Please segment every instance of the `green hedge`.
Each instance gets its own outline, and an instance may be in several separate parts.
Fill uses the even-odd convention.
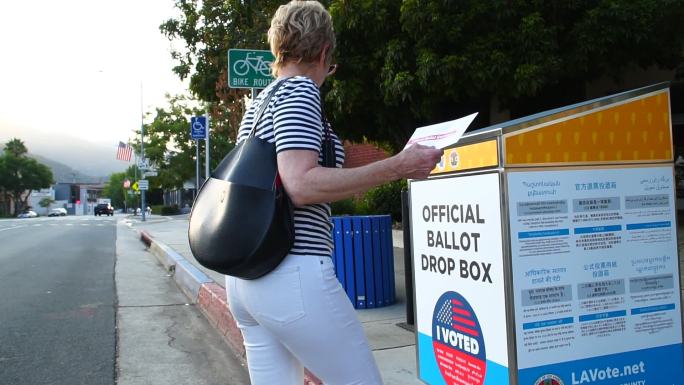
[[[378,215],[391,214],[393,222],[401,222],[402,218],[401,201],[401,190],[407,188],[407,184],[406,180],[399,180],[369,190],[360,199],[347,199],[332,203],[331,207],[332,215],[336,216],[349,215]]]
[[[332,215],[336,216],[347,215],[353,215],[355,207],[355,202],[351,199],[347,199],[331,203],[331,211]]]
[[[162,206],[161,209],[161,215],[176,215],[180,214],[180,211],[177,205],[173,204],[175,205],[167,206]]]
[[[162,215],[162,210],[164,206],[162,205],[154,205],[150,206],[153,214],[158,215]]]

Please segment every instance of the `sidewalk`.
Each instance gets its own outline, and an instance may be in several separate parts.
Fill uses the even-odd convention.
[[[116,384],[121,385],[148,385],[159,384],[190,385],[245,384],[250,381],[244,368],[222,341],[220,336],[194,304],[190,304],[171,277],[162,270],[156,258],[146,251],[136,234],[119,221],[117,227],[115,276],[117,300],[116,309],[117,341]]]
[[[197,303],[212,325],[221,333],[235,354],[244,362],[244,352],[240,333],[227,307],[224,286],[224,276],[200,266],[191,254],[187,238],[188,221],[186,215],[171,217],[152,216],[142,223],[139,217],[127,217],[126,223],[140,233],[142,240],[150,246],[149,250],[157,257],[167,270],[172,271],[176,282],[193,303]],[[395,305],[374,309],[359,309],[358,313],[386,385],[418,385],[423,383],[417,379],[415,341],[414,333],[396,325],[406,322],[406,298],[404,276],[404,255],[401,232],[395,231],[393,235],[394,241],[394,258],[396,293],[396,301]],[[314,376],[308,376],[307,383],[321,384]]]
[[[140,218],[128,218],[129,225],[138,231],[150,246],[150,250],[168,270],[175,271],[174,277],[176,281],[193,303],[197,303],[212,324],[222,335],[239,358],[244,361],[244,352],[241,336],[226,306],[223,275],[203,268],[194,259],[190,251],[187,238],[188,220],[186,216],[162,217],[155,216],[145,223],[140,222]],[[406,322],[406,299],[404,275],[404,256],[402,232],[394,230],[393,234],[395,265],[396,304],[384,308],[358,310],[358,315],[368,337],[384,381],[386,385],[418,385],[423,383],[417,379],[415,340],[414,333],[396,325]],[[678,239],[680,272],[682,295],[684,299],[684,277],[681,273],[684,262],[684,218],[678,218]],[[321,383],[314,376],[307,376],[306,385]]]

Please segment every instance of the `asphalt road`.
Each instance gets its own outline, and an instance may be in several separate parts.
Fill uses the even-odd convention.
[[[0,384],[85,384],[89,385],[114,384],[116,352],[115,343],[115,291],[114,276],[116,225],[114,217],[68,217],[0,220]]]

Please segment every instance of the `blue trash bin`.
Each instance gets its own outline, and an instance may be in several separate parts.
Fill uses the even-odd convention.
[[[333,259],[337,276],[355,308],[375,308],[395,304],[394,262],[391,223],[391,215],[374,215],[372,216],[352,216],[332,217],[334,246]]]

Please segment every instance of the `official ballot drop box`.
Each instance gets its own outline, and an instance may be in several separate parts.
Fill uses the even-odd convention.
[[[668,84],[659,84],[526,117],[466,134],[447,151],[429,179],[409,183],[418,372],[420,380],[428,384],[521,385],[599,385],[684,385],[679,268],[678,264],[673,153]]]

